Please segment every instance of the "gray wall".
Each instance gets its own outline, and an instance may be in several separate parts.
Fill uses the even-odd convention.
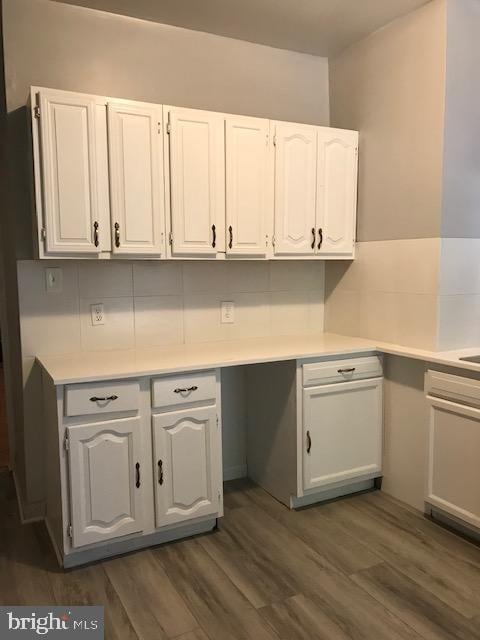
[[[328,63],[326,59],[124,17],[44,0],[4,0],[3,4],[10,171],[9,243],[10,257],[7,267],[9,275],[8,323],[16,371],[14,388],[17,453],[15,465],[28,515],[36,513],[37,506],[29,503],[40,501],[42,496],[42,473],[38,466],[38,413],[33,415],[27,398],[23,423],[23,394],[21,376],[21,357],[18,333],[18,294],[15,276],[15,258],[31,258],[31,226],[32,204],[30,189],[31,167],[25,105],[30,85],[36,85],[120,97],[309,123],[329,124]],[[24,382],[26,389],[36,384],[30,373]],[[30,474],[24,474],[25,462]]]

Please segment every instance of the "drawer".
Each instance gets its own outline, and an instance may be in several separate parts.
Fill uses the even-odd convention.
[[[72,384],[65,387],[64,398],[64,416],[72,416],[87,415],[138,410],[140,392],[138,380],[131,381],[119,381]]]
[[[156,378],[152,380],[152,407],[157,408],[171,407],[195,403],[215,402],[216,398],[216,381],[215,370],[194,373],[178,374]]]
[[[383,375],[381,356],[370,356],[351,359],[347,359],[323,361],[303,365],[303,387],[327,384],[338,383],[344,381],[358,380],[362,379],[380,377]]]
[[[455,402],[476,407],[480,407],[480,381],[465,377],[428,370],[425,379],[425,391],[428,395],[435,396]]]

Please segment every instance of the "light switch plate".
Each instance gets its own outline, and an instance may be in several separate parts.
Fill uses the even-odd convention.
[[[91,304],[91,320],[93,326],[100,325],[105,325],[105,317],[104,304],[102,303]]]
[[[227,324],[234,323],[234,311],[235,305],[233,301],[221,301],[221,324]]]
[[[61,268],[55,267],[45,268],[45,277],[46,287],[47,293],[61,293],[63,288],[63,273]]]

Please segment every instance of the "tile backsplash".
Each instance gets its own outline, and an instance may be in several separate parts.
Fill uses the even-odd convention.
[[[324,309],[324,263],[311,261],[287,262],[225,262],[135,262],[19,261],[18,274],[22,352],[24,358],[43,353],[54,354],[101,350],[139,348],[176,344],[323,331]],[[45,270],[51,267],[61,267],[63,274],[62,292],[47,292]],[[220,324],[220,301],[233,301],[235,305],[235,320],[233,324]],[[89,305],[103,302],[105,311],[105,324],[92,326]]]

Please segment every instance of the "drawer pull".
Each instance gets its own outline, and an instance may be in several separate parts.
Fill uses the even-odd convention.
[[[136,472],[136,480],[135,485],[136,483],[136,488],[140,488],[141,483],[140,476],[140,464],[138,461],[135,466]]]
[[[174,389],[174,393],[181,394],[179,393],[184,393],[196,391],[198,388],[198,386],[194,385],[193,386],[186,388],[178,388]]]
[[[160,460],[158,460],[158,483],[159,485],[163,485],[164,478],[163,471],[163,462],[160,458]]]
[[[337,372],[340,374],[352,373],[354,372],[356,368],[355,367],[351,367],[351,368],[338,369]]]
[[[113,401],[118,399],[118,396],[116,395],[113,395],[105,397],[100,397],[94,396],[90,398],[90,401],[93,402],[109,401]]]
[[[306,435],[307,439],[307,448],[306,450],[308,455],[310,453],[312,444],[310,433],[307,429]]]
[[[212,243],[212,247],[215,248],[216,246],[216,226],[214,223],[211,228],[212,230],[213,236]]]

